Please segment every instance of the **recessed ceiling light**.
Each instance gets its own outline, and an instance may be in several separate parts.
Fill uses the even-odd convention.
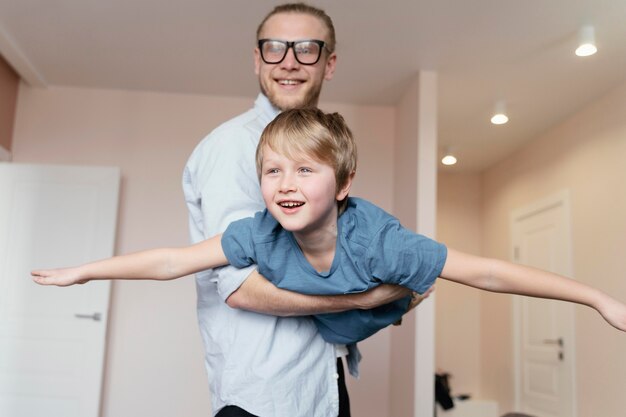
[[[498,101],[495,106],[495,110],[494,113],[491,118],[491,123],[497,125],[499,125],[507,123],[509,119],[507,115],[506,114],[505,105],[504,101]]]
[[[576,56],[584,57],[593,55],[597,52],[597,48],[595,44],[595,35],[593,26],[585,26],[580,29],[579,34],[579,45],[575,52]]]
[[[455,156],[451,155],[445,155],[442,159],[441,161],[443,165],[447,165],[448,166],[453,165],[457,163],[457,159]]]
[[[441,160],[442,165],[447,165],[447,166],[456,164],[457,163],[457,159],[453,154],[450,148],[446,147],[444,150],[444,155]]]
[[[502,113],[497,113],[492,116],[491,121],[492,124],[499,125],[507,123],[509,119],[507,115]]]

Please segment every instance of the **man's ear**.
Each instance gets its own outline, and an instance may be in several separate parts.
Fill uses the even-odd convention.
[[[258,47],[254,49],[254,71],[256,75],[259,75],[260,71],[261,61],[260,51],[259,51]]]
[[[348,195],[355,175],[354,171],[350,173],[344,184],[337,192],[336,199],[337,201],[341,201],[345,199]]]
[[[333,52],[328,58],[325,65],[324,79],[329,82],[333,77],[335,70],[337,57],[335,53]]]

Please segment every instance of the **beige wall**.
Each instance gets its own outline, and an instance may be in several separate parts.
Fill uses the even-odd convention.
[[[7,63],[1,55],[0,57],[0,146],[6,150],[11,152],[14,121],[15,117],[15,112],[18,93],[19,77],[11,67]]]
[[[161,245],[181,245],[187,243],[187,216],[181,189],[181,174],[187,158],[198,141],[215,126],[251,106],[252,98],[245,99],[72,88],[50,88],[43,90],[21,86],[16,121],[13,149],[15,162],[119,166],[123,172],[116,252],[123,253]],[[132,415],[206,417],[209,409],[208,389],[203,362],[203,354],[195,316],[195,287],[192,279],[187,278],[165,283],[120,281],[113,284],[103,400],[103,417],[132,416]],[[323,104],[322,108],[341,111],[357,137],[360,155],[360,166],[354,187],[354,193],[372,200],[387,209],[391,209],[394,108]],[[379,388],[388,378],[390,340],[388,332],[384,331],[362,344],[364,359],[361,380],[349,382],[356,416],[385,416],[389,406],[388,392]]]
[[[474,398],[481,398],[480,383],[481,370],[480,363],[480,331],[481,327],[480,312],[480,292],[475,289],[438,279],[436,286],[436,366],[438,370],[452,374],[450,382],[454,394],[469,393]],[[479,174],[460,175],[440,173],[438,177],[437,216],[437,240],[443,242],[449,247],[468,253],[480,255],[482,238],[481,205],[482,191],[481,178]]]
[[[570,190],[574,270],[575,278],[605,291],[626,302],[626,215],[626,163],[626,83],[580,111],[562,123],[539,137],[530,144],[483,174],[483,193],[484,255],[507,259],[509,247],[509,213],[513,210],[554,194],[563,189]],[[625,407],[623,395],[626,384],[626,337],[606,324],[597,313],[586,307],[576,307],[577,396],[579,416],[623,416]],[[484,294],[481,298],[482,313],[481,328],[483,396],[501,399],[503,412],[511,408],[513,399],[512,347],[511,334],[511,296]]]

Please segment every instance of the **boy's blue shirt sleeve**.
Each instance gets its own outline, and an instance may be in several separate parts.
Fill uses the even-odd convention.
[[[221,239],[222,248],[227,259],[230,265],[239,268],[243,268],[256,263],[254,240],[252,235],[254,227],[254,220],[256,219],[251,217],[238,220],[231,223],[224,232]],[[255,217],[259,214],[257,213]]]
[[[430,288],[443,269],[447,255],[447,248],[442,244],[405,228],[395,219],[386,223],[379,231],[376,238],[372,240],[366,258],[369,263],[368,268],[374,280],[384,283],[400,285],[422,294]]]

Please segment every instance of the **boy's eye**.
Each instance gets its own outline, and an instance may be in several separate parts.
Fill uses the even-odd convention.
[[[307,167],[303,167],[298,170],[302,173],[311,173],[313,172],[312,169],[311,169]]]
[[[271,168],[266,170],[266,174],[275,174],[279,172],[280,171],[276,168]]]

